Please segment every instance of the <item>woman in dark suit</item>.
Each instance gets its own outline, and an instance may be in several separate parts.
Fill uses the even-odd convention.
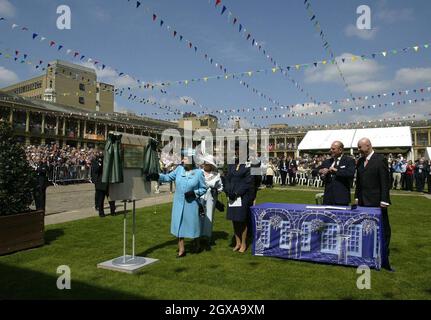
[[[254,184],[253,177],[250,173],[250,167],[248,167],[244,164],[240,164],[237,159],[236,164],[231,164],[228,166],[228,170],[225,182],[226,183],[225,192],[228,198],[227,215],[227,219],[232,221],[233,225],[236,243],[233,251],[238,251],[242,253],[247,250],[247,221],[249,218],[250,212],[250,208],[253,204],[254,196]]]

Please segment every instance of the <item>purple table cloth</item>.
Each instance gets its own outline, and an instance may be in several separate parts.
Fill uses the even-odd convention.
[[[323,206],[310,205],[312,208],[307,208],[309,205],[298,204],[265,203],[251,207],[253,232],[252,254],[256,256],[268,256],[288,259],[301,260],[340,265],[353,266],[365,265],[371,268],[380,269],[382,264],[382,257],[385,257],[383,230],[380,208],[360,207],[356,209],[341,210],[327,209]]]

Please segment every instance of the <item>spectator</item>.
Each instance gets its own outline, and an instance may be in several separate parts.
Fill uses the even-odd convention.
[[[428,170],[428,166],[425,163],[425,161],[422,157],[419,161],[419,162],[415,169],[416,177],[416,190],[419,192],[423,193],[424,189],[425,182],[426,178],[429,174]]]

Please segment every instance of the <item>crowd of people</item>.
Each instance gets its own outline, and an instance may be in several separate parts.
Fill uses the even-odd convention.
[[[65,145],[61,147],[56,144],[50,144],[48,145],[31,145],[26,147],[25,149],[27,160],[32,167],[36,168],[39,163],[46,163],[48,170],[47,175],[50,180],[56,178],[57,180],[66,182],[71,181],[88,181],[90,176],[90,169],[92,160],[96,157],[96,151],[92,148],[78,148]]]
[[[414,187],[417,192],[424,192],[426,184],[428,185],[428,193],[431,193],[431,162],[421,158],[415,161],[405,159],[403,155],[399,153],[396,157],[389,153],[388,160],[388,166],[390,173],[390,184],[392,189],[399,190],[414,191]]]

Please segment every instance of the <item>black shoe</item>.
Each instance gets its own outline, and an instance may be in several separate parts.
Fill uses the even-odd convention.
[[[396,270],[390,265],[384,265],[386,266],[382,266],[382,268],[390,272],[395,272]]]
[[[176,258],[182,258],[186,256],[186,252],[185,251],[180,255],[177,254]]]
[[[99,213],[99,217],[103,218],[107,216],[103,213]]]

